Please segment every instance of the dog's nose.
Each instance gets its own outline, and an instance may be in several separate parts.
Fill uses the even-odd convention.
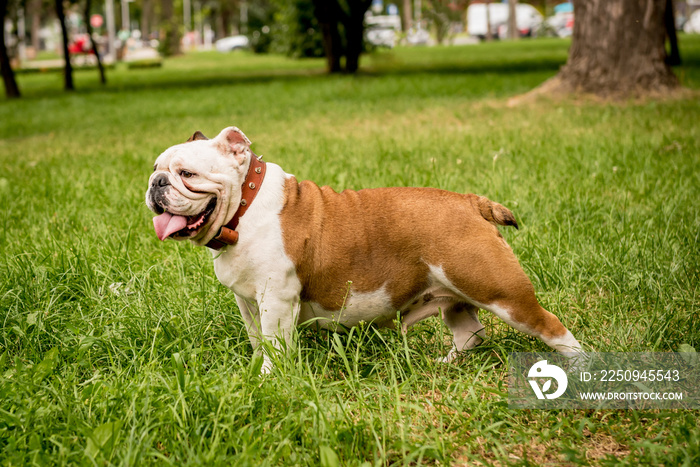
[[[167,175],[163,173],[161,173],[154,177],[151,184],[154,187],[164,187],[170,184]]]

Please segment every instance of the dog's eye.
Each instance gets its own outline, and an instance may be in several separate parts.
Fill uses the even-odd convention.
[[[183,169],[180,173],[180,175],[184,178],[190,178],[194,176],[195,174],[191,172],[184,170]]]
[[[157,165],[154,165],[153,169],[154,173],[157,169]]]

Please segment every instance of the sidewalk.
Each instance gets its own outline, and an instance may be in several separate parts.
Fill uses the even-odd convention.
[[[62,57],[57,59],[43,60],[34,60],[22,62],[20,67],[17,71],[25,70],[36,71],[60,69],[64,68],[64,61]],[[126,63],[135,62],[143,60],[156,60],[160,58],[160,54],[155,49],[149,48],[139,48],[141,49],[128,50],[124,62]],[[93,68],[97,66],[97,62],[93,55],[75,55],[71,61],[74,69],[87,68]],[[108,57],[102,57],[102,64],[107,67],[112,66],[117,62]]]

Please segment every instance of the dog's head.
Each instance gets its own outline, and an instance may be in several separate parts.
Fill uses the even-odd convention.
[[[233,217],[241,200],[241,186],[245,178],[252,155],[248,138],[237,127],[228,127],[213,139],[207,139],[199,130],[186,142],[169,148],[157,158],[146,195],[146,203],[158,216],[154,218],[154,226],[159,239],[172,238],[178,240],[189,239],[198,245],[204,245],[218,233],[220,227]]]

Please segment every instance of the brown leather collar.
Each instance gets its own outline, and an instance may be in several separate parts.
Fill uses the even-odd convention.
[[[233,245],[237,243],[239,234],[236,229],[240,219],[252,204],[263,182],[266,172],[266,164],[262,159],[251,152],[252,156],[250,165],[242,186],[242,196],[239,208],[229,222],[221,228],[216,236],[206,244],[207,247],[218,250],[228,245]]]

